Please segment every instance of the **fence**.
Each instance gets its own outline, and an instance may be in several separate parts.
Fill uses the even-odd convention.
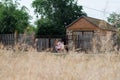
[[[30,44],[32,41],[32,36],[28,35],[20,34],[16,36],[17,35],[11,34],[0,34],[0,41],[3,45],[7,46],[5,45],[15,45],[17,43],[25,43]],[[31,45],[32,45],[32,44],[31,43]]]
[[[4,45],[5,46],[11,45],[12,46],[16,45],[17,43],[24,44],[34,47],[39,51],[45,50],[49,48],[53,48],[54,46],[54,41],[57,39],[63,39],[58,37],[61,37],[59,36],[50,37],[50,35],[48,38],[48,35],[46,39],[45,36],[39,36],[39,38],[35,38],[35,36],[33,35],[17,34],[19,35],[11,34],[0,34],[0,43]],[[33,45],[37,44],[36,45],[36,46]]]
[[[72,40],[74,45],[74,46],[76,49],[79,48],[83,50],[89,50],[87,49],[91,50],[93,42],[92,44],[92,40],[94,36],[94,32],[90,31],[92,32],[76,32],[72,33],[75,35],[68,35],[68,42],[69,44]]]
[[[36,41],[37,46],[37,50],[40,51],[50,48],[53,48],[54,47],[54,43],[56,39],[61,39],[59,38],[38,38],[37,43]]]
[[[13,46],[17,44],[18,43],[22,44],[26,44],[33,47],[37,49],[37,51],[40,51],[45,50],[49,48],[53,48],[54,47],[54,43],[56,39],[60,39],[64,38],[64,40],[65,44],[67,40],[65,36],[56,36],[58,35],[50,36],[49,35],[47,36],[39,35],[39,38],[36,38],[36,40],[34,35],[19,34],[18,35],[12,34],[0,34],[0,43],[1,43],[5,46],[11,45]],[[91,48],[91,40],[93,36],[91,35],[94,35],[90,32],[88,33],[84,33],[84,35],[80,32],[75,33],[78,34],[71,37],[75,38],[73,40],[75,44],[75,48],[82,48],[84,49]],[[69,41],[68,39],[68,43],[70,43]],[[71,46],[73,46],[72,44]]]
[[[14,34],[0,34],[0,42],[4,45],[14,45],[15,41],[15,39]]]
[[[96,42],[99,43],[101,42],[99,40],[100,36],[96,36],[98,37],[94,42],[93,39],[95,36],[93,32],[83,32],[85,33],[79,32],[75,32],[75,35],[73,35],[67,36],[65,39],[65,36],[46,36],[48,37],[43,36],[39,36],[39,38],[35,38],[35,36],[33,35],[17,34],[19,35],[9,34],[0,34],[0,43],[1,43],[5,46],[11,45],[12,46],[16,45],[17,43],[24,44],[25,44],[32,47],[37,49],[37,51],[41,51],[45,50],[49,48],[53,48],[54,47],[54,43],[56,39],[60,39],[64,38],[64,42],[67,41],[69,49],[71,48],[71,50],[74,46],[76,49],[89,50],[87,49],[91,50],[94,46]],[[104,40],[104,43],[106,40],[108,39]],[[106,36],[102,36],[105,37],[106,39]]]

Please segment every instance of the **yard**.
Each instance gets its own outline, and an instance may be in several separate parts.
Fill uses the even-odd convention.
[[[14,53],[11,51],[0,50],[0,80],[119,80],[120,78],[120,55],[118,54],[106,53],[108,54],[90,54],[78,53],[80,54],[75,53],[63,54],[52,54],[48,52],[40,52],[42,53],[34,52],[16,52]]]

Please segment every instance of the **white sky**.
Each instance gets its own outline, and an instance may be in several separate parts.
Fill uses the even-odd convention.
[[[120,0],[78,0],[78,4],[83,6],[83,10],[88,14],[88,16],[96,18],[104,19],[104,21],[109,14],[108,13],[117,12],[119,12],[120,10]],[[32,1],[35,1],[33,0],[21,0],[20,3],[22,5],[26,6],[29,10],[30,15],[34,18],[31,20],[32,25],[34,22],[34,20],[35,22],[37,18],[36,17],[34,13],[34,10],[31,6]],[[104,8],[106,12],[109,12],[107,13],[104,12],[100,12],[100,11],[104,11]],[[98,11],[96,10],[101,10],[99,11]]]
[[[120,0],[78,0],[78,4],[84,5],[83,6],[84,11],[89,15],[87,16],[89,16],[102,19],[106,20],[106,17],[108,17],[110,13],[115,12],[117,12],[117,14],[120,10]],[[105,13],[106,11],[108,13]],[[96,11],[99,10],[101,11]],[[104,12],[99,12],[102,11]],[[94,10],[95,9],[97,10]],[[105,9],[105,12],[104,11]]]
[[[34,14],[34,9],[32,7],[32,1],[35,1],[33,0],[21,0],[20,3],[22,6],[26,6],[29,10],[29,13],[32,17],[31,24],[35,24],[34,23],[37,19],[35,13]]]

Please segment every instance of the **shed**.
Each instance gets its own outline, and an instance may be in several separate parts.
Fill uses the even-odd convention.
[[[90,49],[92,48],[92,39],[94,38],[95,34],[105,36],[106,34],[110,34],[114,32],[115,32],[115,28],[111,25],[105,21],[103,20],[90,17],[85,16],[81,16],[81,17],[74,21],[70,24],[67,26],[66,27],[66,34],[68,37],[68,43],[73,42],[73,43],[75,47],[75,48]]]

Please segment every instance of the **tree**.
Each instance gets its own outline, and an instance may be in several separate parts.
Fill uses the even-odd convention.
[[[110,22],[113,26],[114,24],[114,27],[118,28],[116,36],[117,36],[117,40],[115,41],[117,41],[117,45],[120,46],[120,28],[119,30],[120,26],[120,14],[115,12],[111,13],[113,14],[110,14],[108,18],[107,17],[109,23]]]
[[[19,9],[18,7],[19,3],[18,4],[17,0],[15,0],[15,2],[12,1],[14,0],[2,0],[2,2],[0,4],[0,34],[6,34],[15,33],[16,30],[18,33],[23,33],[26,28],[28,27],[29,23],[30,16],[28,14],[26,10],[26,7],[24,6]]]
[[[108,23],[109,22],[113,25],[118,28],[119,27],[120,29],[120,14],[113,12],[112,15],[111,13],[107,19],[108,19]]]
[[[26,34],[31,35],[35,34],[35,33],[37,29],[34,25],[29,25],[26,29]]]
[[[70,23],[79,17],[83,15],[85,15],[87,14],[82,11],[82,6],[78,6],[77,3],[77,1],[73,0],[34,0],[32,4],[33,8],[35,8],[35,12],[40,15],[41,15],[41,19],[37,21],[38,30],[37,34],[47,35],[51,34],[52,35],[65,35],[65,26],[69,25]]]

